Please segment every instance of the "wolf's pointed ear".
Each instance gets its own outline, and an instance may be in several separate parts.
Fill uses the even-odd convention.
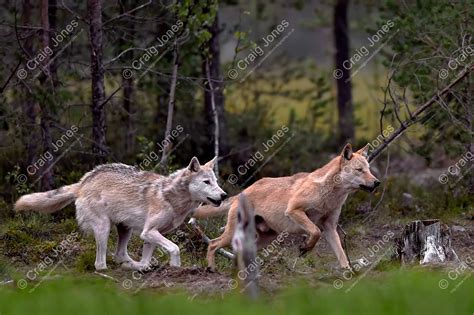
[[[217,161],[217,156],[214,157],[214,158],[205,164],[205,166],[210,167],[208,168],[214,169],[214,167]]]
[[[356,153],[360,154],[361,155],[365,158],[367,159],[368,157],[369,144],[366,144],[363,148],[359,149]]]
[[[352,157],[353,152],[352,147],[350,143],[347,143],[344,147],[342,152],[341,155],[345,160],[350,160]]]
[[[197,158],[195,157],[194,156],[191,160],[190,164],[188,166],[188,170],[192,171],[193,172],[198,172],[200,168],[200,164]]]

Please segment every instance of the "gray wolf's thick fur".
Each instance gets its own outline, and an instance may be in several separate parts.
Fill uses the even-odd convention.
[[[164,176],[150,172],[140,170],[134,167],[118,163],[101,165],[84,175],[79,182],[55,190],[22,196],[15,204],[15,211],[33,210],[45,213],[51,213],[59,210],[75,200],[77,222],[83,231],[93,231],[96,241],[96,255],[95,270],[106,270],[106,256],[107,242],[111,226],[116,225],[119,237],[118,244],[114,259],[126,267],[134,269],[143,269],[148,267],[155,247],[160,246],[170,254],[170,266],[181,266],[179,247],[163,236],[177,228],[203,201],[218,206],[226,196],[225,192],[220,188],[213,170],[215,159],[201,166],[195,156],[188,166],[175,172],[168,176]],[[133,231],[138,232],[144,241],[142,259],[138,262],[131,259],[127,252],[127,245]]]

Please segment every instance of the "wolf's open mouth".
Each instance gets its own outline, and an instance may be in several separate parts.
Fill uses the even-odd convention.
[[[371,187],[363,185],[358,186],[363,190],[369,192],[373,192],[375,190],[376,186]]]
[[[220,200],[216,200],[209,197],[207,198],[214,206],[218,206],[222,203],[221,202]]]

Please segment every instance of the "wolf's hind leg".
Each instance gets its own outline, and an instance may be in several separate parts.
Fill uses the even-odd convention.
[[[230,207],[226,225],[223,234],[215,239],[211,240],[208,246],[207,255],[208,268],[212,271],[216,270],[215,258],[215,254],[218,249],[232,245],[231,244],[235,229],[235,226],[237,222],[237,216],[238,198],[236,202],[235,200]]]
[[[217,238],[210,241],[208,248],[207,254],[208,268],[213,271],[217,270],[216,269],[215,258],[215,253],[218,249],[232,245],[231,244],[234,230],[235,229],[226,227],[226,228],[223,234]]]
[[[95,269],[99,271],[99,270],[103,270],[107,269],[106,263],[107,243],[109,235],[110,229],[110,221],[106,218],[101,218],[96,221],[91,223],[91,227],[94,233],[96,241],[96,252]]]
[[[118,263],[129,262],[133,260],[129,257],[127,250],[127,246],[132,234],[132,230],[122,223],[120,223],[116,225],[118,233],[118,242],[116,252],[114,256],[114,261]]]

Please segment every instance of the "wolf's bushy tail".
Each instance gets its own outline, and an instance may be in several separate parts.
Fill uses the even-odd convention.
[[[211,205],[207,205],[201,206],[196,209],[192,215],[193,218],[199,219],[203,219],[227,214],[236,196],[233,196],[228,199],[221,204],[220,206],[216,207]]]
[[[58,211],[66,206],[72,202],[76,199],[76,194],[79,188],[79,183],[70,185],[61,187],[55,190],[47,191],[46,192],[34,193],[22,196],[15,204],[14,208],[16,212],[17,211],[33,210],[38,212],[47,213],[52,213]]]

